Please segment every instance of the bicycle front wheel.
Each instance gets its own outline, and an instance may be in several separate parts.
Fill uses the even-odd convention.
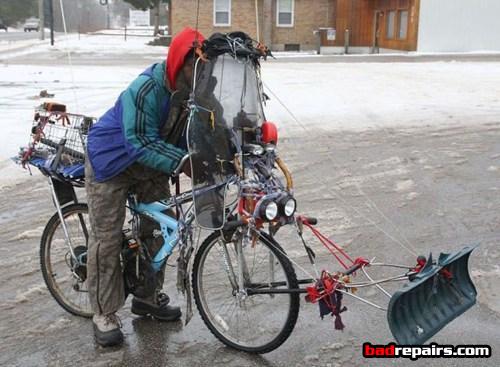
[[[295,293],[284,293],[256,294],[251,291],[276,290],[285,291],[299,288],[295,272],[291,263],[279,245],[264,233],[259,233],[255,242],[244,245],[232,242],[226,242],[219,232],[214,232],[204,241],[195,257],[192,278],[193,291],[197,307],[203,320],[213,334],[225,344],[236,349],[252,353],[267,353],[277,348],[286,341],[292,332],[297,320],[300,304],[299,295]]]
[[[77,316],[88,317],[92,316],[86,283],[86,256],[90,229],[88,215],[88,208],[86,204],[81,203],[68,205],[61,210],[71,242],[72,252],[82,261],[77,263],[72,256],[69,245],[67,242],[59,215],[55,213],[51,218],[45,228],[42,237],[40,247],[40,260],[42,273],[46,284],[52,296],[65,310]]]

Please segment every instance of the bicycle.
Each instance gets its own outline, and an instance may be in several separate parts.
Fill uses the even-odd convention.
[[[295,294],[275,297],[256,296],[252,298],[252,313],[265,311],[267,317],[262,320],[263,332],[258,342],[241,343],[243,339],[235,340],[236,336],[226,334],[230,327],[227,323],[228,314],[242,312],[230,306],[227,298],[219,298],[224,293],[242,303],[248,298],[244,289],[235,285],[242,282],[258,284],[280,281],[295,289],[298,285],[294,269],[281,247],[266,233],[260,231],[257,239],[259,243],[252,246],[243,244],[244,235],[240,221],[226,223],[224,230],[216,231],[207,237],[195,253],[191,278],[195,302],[203,319],[211,331],[226,344],[245,351],[261,353],[275,349],[285,341],[293,330],[299,312],[299,295]],[[194,252],[192,241],[195,214],[192,202],[193,193],[188,191],[164,201],[146,204],[135,202],[134,196],[130,195],[128,206],[132,217],[128,223],[131,228],[124,230],[122,259],[127,288],[132,294],[143,295],[155,290],[154,273],[160,270],[178,244],[185,255]],[[42,272],[50,293],[63,308],[74,315],[92,317],[85,289],[86,269],[86,250],[88,242],[88,209],[86,204],[74,203],[61,208],[62,222],[58,212],[50,219],[42,235],[40,253]],[[164,244],[152,258],[145,247],[136,241],[140,218],[143,214],[160,225]],[[68,281],[68,273],[55,272],[53,264],[62,263],[64,268],[70,270],[71,287],[60,286]],[[180,216],[177,220],[163,213],[175,208]],[[268,266],[274,266],[270,280],[263,271]],[[225,279],[231,283],[232,291],[226,293]],[[229,235],[234,239],[239,236],[239,240],[229,244],[226,240]],[[69,234],[67,241],[56,241],[65,234]],[[186,210],[181,207],[186,204],[190,204]],[[222,265],[218,270],[212,264]],[[266,337],[266,333],[271,333],[273,337]],[[246,316],[247,320],[258,318]],[[269,260],[271,255],[277,261]]]
[[[335,317],[335,328],[342,329],[343,296],[348,296],[387,312],[390,329],[397,341],[403,344],[421,344],[475,303],[477,293],[466,269],[472,246],[452,254],[441,254],[436,262],[429,256],[416,258],[416,264],[406,265],[380,263],[360,257],[352,259],[345,250],[315,228],[317,219],[296,214],[292,176],[276,150],[278,139],[275,125],[265,121],[261,102],[265,101],[258,69],[258,61],[266,51],[261,47],[252,48],[252,42],[239,33],[212,40],[216,46],[206,51],[211,56],[208,60],[198,59],[195,66],[194,97],[190,99],[187,135],[189,153],[173,174],[178,174],[186,159],[191,161],[192,189],[163,201],[147,204],[137,202],[132,194],[129,198],[130,221],[123,233],[122,262],[126,286],[131,294],[144,295],[153,289],[152,276],[178,247],[178,283],[187,295],[188,310],[191,303],[191,287],[198,310],[206,326],[222,343],[239,350],[254,353],[268,353],[283,344],[291,334],[297,321],[301,294],[307,302],[320,305],[320,316],[329,314]],[[60,167],[61,158],[76,151],[66,133],[60,142],[44,144],[52,149],[53,157],[37,161],[37,150],[21,155],[47,175],[57,212],[48,223],[41,242],[41,261],[44,277],[50,292],[62,307],[75,315],[91,317],[86,296],[86,250],[88,243],[87,206],[78,202],[73,188],[83,186],[82,160],[69,160],[72,165]],[[297,279],[295,264],[273,237],[282,226],[293,226],[315,271],[313,276]],[[315,267],[315,253],[303,238],[304,229],[310,229],[313,234],[329,251],[340,266],[340,270],[318,272]],[[150,254],[138,236],[141,215],[159,223],[163,245],[156,254]],[[354,293],[356,288],[375,287],[391,298],[386,309]],[[404,273],[381,279],[373,279],[366,269],[377,266],[402,269]],[[402,289],[391,295],[382,286],[385,282],[408,281]],[[77,123],[70,126],[80,131],[75,140],[85,143],[84,129]],[[32,131],[36,143],[51,141],[46,135],[42,139],[38,128]],[[200,245],[199,239],[202,228],[211,232]],[[362,273],[368,280],[353,282],[355,273]],[[56,265],[67,273],[57,280]],[[164,213],[175,208],[177,215],[175,219]]]

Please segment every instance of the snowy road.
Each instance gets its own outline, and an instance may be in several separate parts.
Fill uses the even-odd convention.
[[[466,244],[481,243],[472,258],[472,274],[479,291],[479,304],[441,331],[432,341],[447,344],[491,344],[494,354],[490,360],[446,360],[446,366],[500,366],[497,341],[500,324],[499,250],[500,230],[500,185],[500,124],[492,124],[486,127],[434,129],[414,131],[389,129],[358,132],[338,132],[286,138],[280,145],[281,154],[294,174],[299,211],[319,217],[320,228],[346,247],[351,254],[404,263],[414,262],[413,256],[370,224],[366,217],[405,244],[403,236],[407,238],[415,252],[423,254],[456,248]],[[126,337],[123,349],[102,350],[94,345],[91,323],[68,314],[48,295],[39,270],[38,245],[43,226],[54,211],[45,180],[39,174],[27,181],[1,189],[0,220],[0,276],[2,280],[0,287],[0,365],[5,366],[208,366],[365,366],[366,362],[361,356],[361,344],[366,341],[378,344],[391,341],[385,314],[349,299],[344,302],[350,311],[343,314],[345,332],[334,331],[332,319],[320,320],[316,306],[302,302],[298,323],[290,339],[276,351],[259,357],[235,352],[225,347],[210,334],[197,314],[187,327],[180,324],[159,324],[147,319],[132,317],[128,305],[120,312]],[[305,266],[307,261],[299,241],[290,239],[285,230],[280,236],[283,246],[296,262]],[[185,300],[175,292],[175,269],[168,269],[166,289],[178,304]],[[312,242],[322,268],[332,269],[331,257],[318,243]],[[442,359],[413,362],[393,361],[393,366],[442,366]],[[385,300],[372,291],[361,293],[382,304]],[[375,209],[372,203],[394,223],[389,223]],[[370,366],[388,366],[384,360]],[[360,195],[361,189],[372,202]]]
[[[393,127],[413,127],[465,125],[500,121],[500,62],[371,63],[284,63],[278,60],[263,63],[263,75],[267,93],[271,98],[267,111],[269,118],[288,131],[301,129],[300,124],[327,131]],[[42,102],[37,97],[42,89],[55,94],[55,100],[68,104],[68,110],[98,116],[111,106],[123,88],[148,65],[165,57],[165,49],[142,45],[142,39],[123,40],[105,36],[88,36],[78,40],[77,36],[61,42],[47,52],[44,45],[5,56],[4,64],[0,64],[0,124],[5,132],[0,141],[0,160],[8,158],[26,141],[22,133],[28,130],[33,107]],[[279,93],[279,98],[300,120],[299,125],[272,94]],[[73,67],[69,67],[66,52],[68,48],[72,53]]]
[[[379,231],[376,225],[407,246],[406,238],[416,253],[453,249],[465,244],[480,243],[472,258],[472,273],[479,292],[479,304],[440,332],[433,341],[448,344],[491,344],[494,356],[488,360],[432,359],[413,362],[383,360],[369,365],[448,366],[499,366],[500,294],[500,251],[498,246],[500,235],[500,62],[462,62],[346,64],[269,62],[263,66],[264,81],[295,114],[297,121],[291,118],[272,94],[267,116],[279,124],[282,138],[280,152],[294,175],[299,211],[319,217],[321,228],[354,254],[401,262],[414,261],[407,251]],[[164,54],[164,50],[143,46],[137,41],[110,49],[109,38],[93,37],[79,42],[75,39],[67,45],[75,52],[73,73],[64,57],[64,49],[46,50],[41,46],[32,53],[25,51],[9,56],[0,67],[0,123],[3,133],[0,139],[0,280],[0,366],[206,366],[366,366],[361,354],[361,344],[366,341],[381,344],[391,340],[384,313],[349,300],[344,318],[347,329],[342,333],[334,330],[331,319],[320,320],[315,306],[302,303],[299,321],[292,336],[280,349],[263,356],[252,356],[235,352],[223,346],[210,334],[197,315],[187,327],[180,324],[159,324],[146,319],[132,317],[127,306],[121,313],[126,339],[123,349],[102,350],[94,345],[90,322],[66,314],[48,294],[39,271],[38,246],[41,230],[54,211],[43,176],[30,177],[5,160],[26,142],[33,106],[42,102],[36,97],[42,88],[56,94],[56,99],[69,105],[73,110],[98,116],[111,105],[122,88],[147,65]],[[307,260],[297,241],[291,241],[285,230],[280,234],[284,248],[301,265]],[[169,271],[166,289],[175,298],[175,271]],[[316,243],[317,257],[330,269],[329,257]],[[115,63],[125,52],[127,56],[123,66]],[[381,302],[382,298],[368,292],[367,296]]]
[[[10,30],[9,32],[0,32],[0,43],[5,42],[9,42],[23,40],[37,39],[39,37],[39,33],[37,32],[32,32],[14,31]]]

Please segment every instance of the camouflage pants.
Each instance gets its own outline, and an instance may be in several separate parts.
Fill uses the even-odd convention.
[[[93,170],[87,158],[85,167],[86,187],[91,233],[88,249],[87,270],[87,281],[90,301],[93,312],[107,314],[115,312],[121,308],[125,301],[125,293],[120,256],[122,245],[122,229],[125,221],[127,196],[129,192],[134,192],[140,202],[151,202],[170,197],[168,176],[160,172],[136,163],[117,176],[105,182],[96,182]],[[155,254],[164,242],[161,237],[155,239],[152,235],[154,229],[159,227],[156,223],[146,218],[141,218],[140,238],[148,245],[150,253]],[[164,267],[157,275],[157,291],[162,289],[164,278]]]

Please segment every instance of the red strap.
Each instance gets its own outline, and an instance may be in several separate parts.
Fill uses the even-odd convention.
[[[305,226],[307,226],[318,239],[328,250],[345,269],[349,268],[343,260],[337,254],[334,250],[338,251],[340,254],[352,264],[356,264],[343,249],[334,242],[325,236],[310,224],[304,216],[298,216],[297,219],[301,221]]]

